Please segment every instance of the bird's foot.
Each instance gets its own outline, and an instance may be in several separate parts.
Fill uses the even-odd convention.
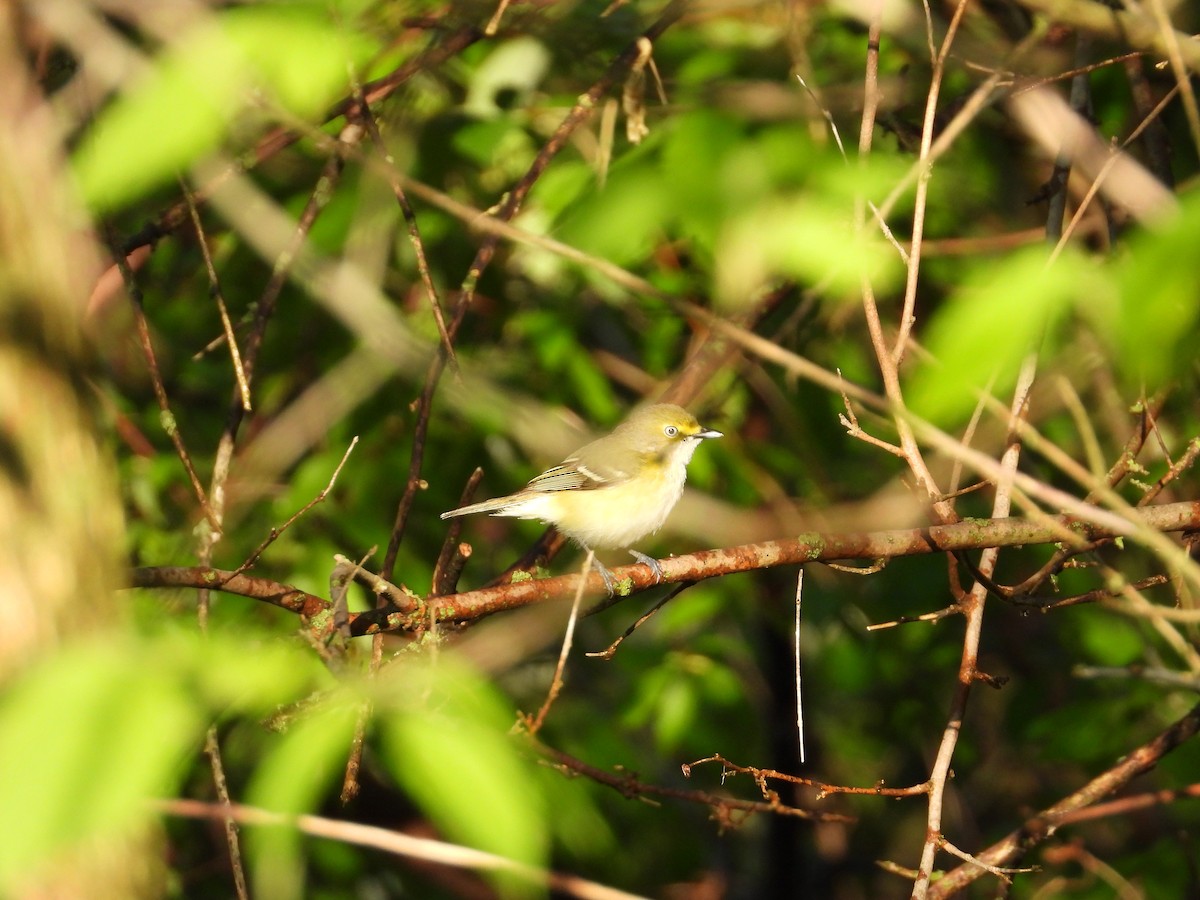
[[[655,583],[661,583],[664,578],[664,574],[658,561],[652,557],[635,550],[630,550],[629,553],[639,562],[647,566],[655,574]]]
[[[609,598],[615,596],[615,582],[611,571],[597,559],[593,557],[591,563],[592,568],[600,575],[604,582]]]

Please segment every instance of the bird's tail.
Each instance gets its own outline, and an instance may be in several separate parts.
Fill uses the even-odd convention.
[[[510,496],[497,498],[468,505],[442,513],[440,518],[445,519],[478,513],[489,513],[495,515],[503,515],[508,508],[513,505],[514,499]]]

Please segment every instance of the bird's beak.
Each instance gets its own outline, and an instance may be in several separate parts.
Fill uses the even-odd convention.
[[[723,433],[712,429],[703,428],[693,436],[696,438],[701,439],[706,439],[719,438],[723,436]]]

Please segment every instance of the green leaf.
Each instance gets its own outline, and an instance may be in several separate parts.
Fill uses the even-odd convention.
[[[544,865],[547,850],[546,815],[538,785],[508,734],[512,714],[488,682],[443,653],[435,666],[406,665],[393,681],[391,692],[403,689],[409,698],[421,701],[381,712],[381,728],[386,760],[396,778],[418,800],[423,809],[449,839],[528,864]]]
[[[580,199],[562,224],[559,235],[561,239],[586,251],[621,265],[639,264],[651,253],[656,241],[662,238],[671,206],[658,174],[649,167],[638,165],[614,166],[605,186],[589,196]]]
[[[873,229],[856,232],[852,223],[849,204],[830,203],[818,195],[807,194],[764,201],[731,220],[719,242],[721,249],[716,268],[717,301],[726,309],[736,309],[752,301],[769,282],[782,276],[813,285],[820,284],[828,293],[850,293],[860,289],[863,276],[870,278],[877,290],[887,290],[896,280],[900,266],[894,252]]]
[[[144,649],[114,635],[105,640],[70,647],[45,658],[8,691],[0,708],[0,846],[0,886],[34,869],[60,849],[91,837],[123,831],[150,813],[145,800],[171,792],[179,778],[186,748],[198,739],[204,720],[179,680],[170,677]]]
[[[253,90],[262,91],[294,115],[310,119],[326,107],[334,97],[346,92],[351,63],[365,59],[371,47],[363,37],[348,34],[312,8],[273,5],[229,11],[210,17],[163,53],[140,83],[103,111],[74,158],[75,171],[86,202],[100,211],[119,206],[173,178],[194,161],[218,146],[250,102]]]
[[[1134,623],[1121,617],[1110,614],[1079,616],[1078,629],[1078,638],[1089,659],[1100,665],[1115,666],[1126,666],[1141,661],[1146,651],[1146,641]]]
[[[247,793],[247,800],[252,805],[282,812],[299,813],[317,810],[319,802],[344,766],[351,743],[358,711],[347,691],[328,697],[320,708],[303,716],[283,735],[258,766]],[[247,841],[257,895],[280,898],[303,896],[301,849],[302,837],[293,827],[258,828],[249,833]]]
[[[919,368],[905,392],[912,411],[941,425],[966,417],[978,401],[978,394],[990,384],[994,393],[1003,397],[1013,386],[1022,360],[1036,349],[1077,298],[1086,296],[1093,279],[1086,260],[1072,254],[1064,254],[1052,265],[1047,265],[1047,249],[1038,245],[1014,254],[1002,263],[987,262],[976,269],[959,291],[938,310],[921,336],[935,362]]]
[[[1146,229],[1131,239],[1128,253],[1117,266],[1120,299],[1115,311],[1110,303],[1098,309],[1108,338],[1132,376],[1152,389],[1185,370],[1195,363],[1200,313],[1196,287],[1200,279],[1200,256],[1196,251],[1196,237],[1200,230],[1200,191],[1194,191],[1182,202],[1181,213],[1162,226]]]

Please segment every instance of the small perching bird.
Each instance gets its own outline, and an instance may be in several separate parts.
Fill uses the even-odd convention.
[[[624,548],[653,571],[659,581],[663,573],[655,559],[630,548],[635,542],[659,529],[681,496],[686,478],[686,469],[699,443],[706,439],[721,437],[723,433],[705,428],[688,411],[674,404],[655,404],[636,410],[613,432],[582,447],[558,465],[533,478],[520,492],[444,512],[441,519],[477,513],[542,520],[587,550]],[[594,563],[612,594],[612,575],[598,562]]]

